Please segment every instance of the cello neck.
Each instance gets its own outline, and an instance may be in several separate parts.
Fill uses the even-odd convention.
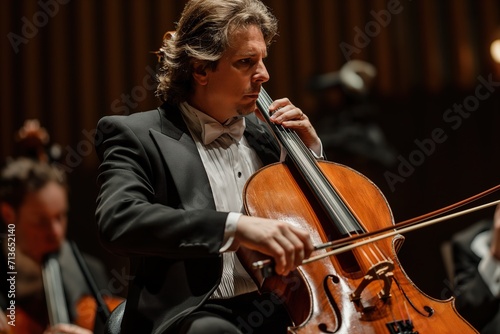
[[[312,153],[302,141],[295,131],[276,124],[270,120],[269,107],[273,101],[265,90],[262,87],[257,100],[257,105],[263,116],[273,131],[280,143],[287,153],[287,158],[295,168],[299,174],[301,179],[304,180],[319,205],[336,228],[339,236],[346,236],[355,233],[363,232],[363,229],[359,223],[322,171]]]
[[[60,266],[55,254],[51,254],[47,258],[42,268],[42,276],[48,311],[50,325],[53,326],[60,323],[70,323],[69,314],[66,306],[66,302],[62,282]]]
[[[305,145],[294,131],[274,123],[270,120],[269,107],[273,101],[264,88],[261,88],[257,101],[257,105],[266,121],[287,153],[289,158],[296,164],[308,162],[309,163],[315,164],[315,159],[310,150]]]

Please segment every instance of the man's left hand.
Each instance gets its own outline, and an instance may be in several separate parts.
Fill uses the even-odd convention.
[[[269,108],[271,115],[271,120],[276,124],[282,125],[286,128],[289,128],[295,130],[305,145],[319,156],[321,155],[321,142],[315,130],[306,114],[303,113],[302,110],[292,104],[288,98],[283,98],[274,101]]]

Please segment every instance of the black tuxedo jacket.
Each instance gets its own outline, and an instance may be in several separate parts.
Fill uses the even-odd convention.
[[[492,295],[488,287],[483,280],[477,268],[481,258],[471,249],[471,245],[474,239],[478,234],[491,229],[492,225],[492,221],[481,221],[458,233],[452,238],[452,242],[456,279],[455,286],[456,306],[458,311],[476,328],[483,334],[500,334],[500,299]],[[483,246],[489,248],[488,244]]]
[[[102,242],[110,251],[129,257],[131,274],[134,278],[129,288],[122,327],[123,333],[162,333],[176,321],[199,307],[209,296],[219,283],[222,269],[222,260],[219,253],[222,243],[227,212],[216,212],[209,181],[196,147],[177,107],[165,104],[159,109],[126,116],[109,116],[99,120],[95,140],[96,150],[101,162],[98,177],[99,192],[97,199],[96,217]],[[254,115],[247,117],[245,136],[265,164],[278,161],[280,152],[274,138]]]

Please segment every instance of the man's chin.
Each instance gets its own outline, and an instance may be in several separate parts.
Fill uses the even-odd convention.
[[[237,112],[240,116],[246,116],[251,114],[255,112],[257,108],[257,106],[255,102],[252,102],[250,103],[240,107]]]

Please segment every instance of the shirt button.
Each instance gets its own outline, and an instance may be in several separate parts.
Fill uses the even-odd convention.
[[[238,178],[241,178],[242,174],[243,173],[239,172],[237,174]]]

